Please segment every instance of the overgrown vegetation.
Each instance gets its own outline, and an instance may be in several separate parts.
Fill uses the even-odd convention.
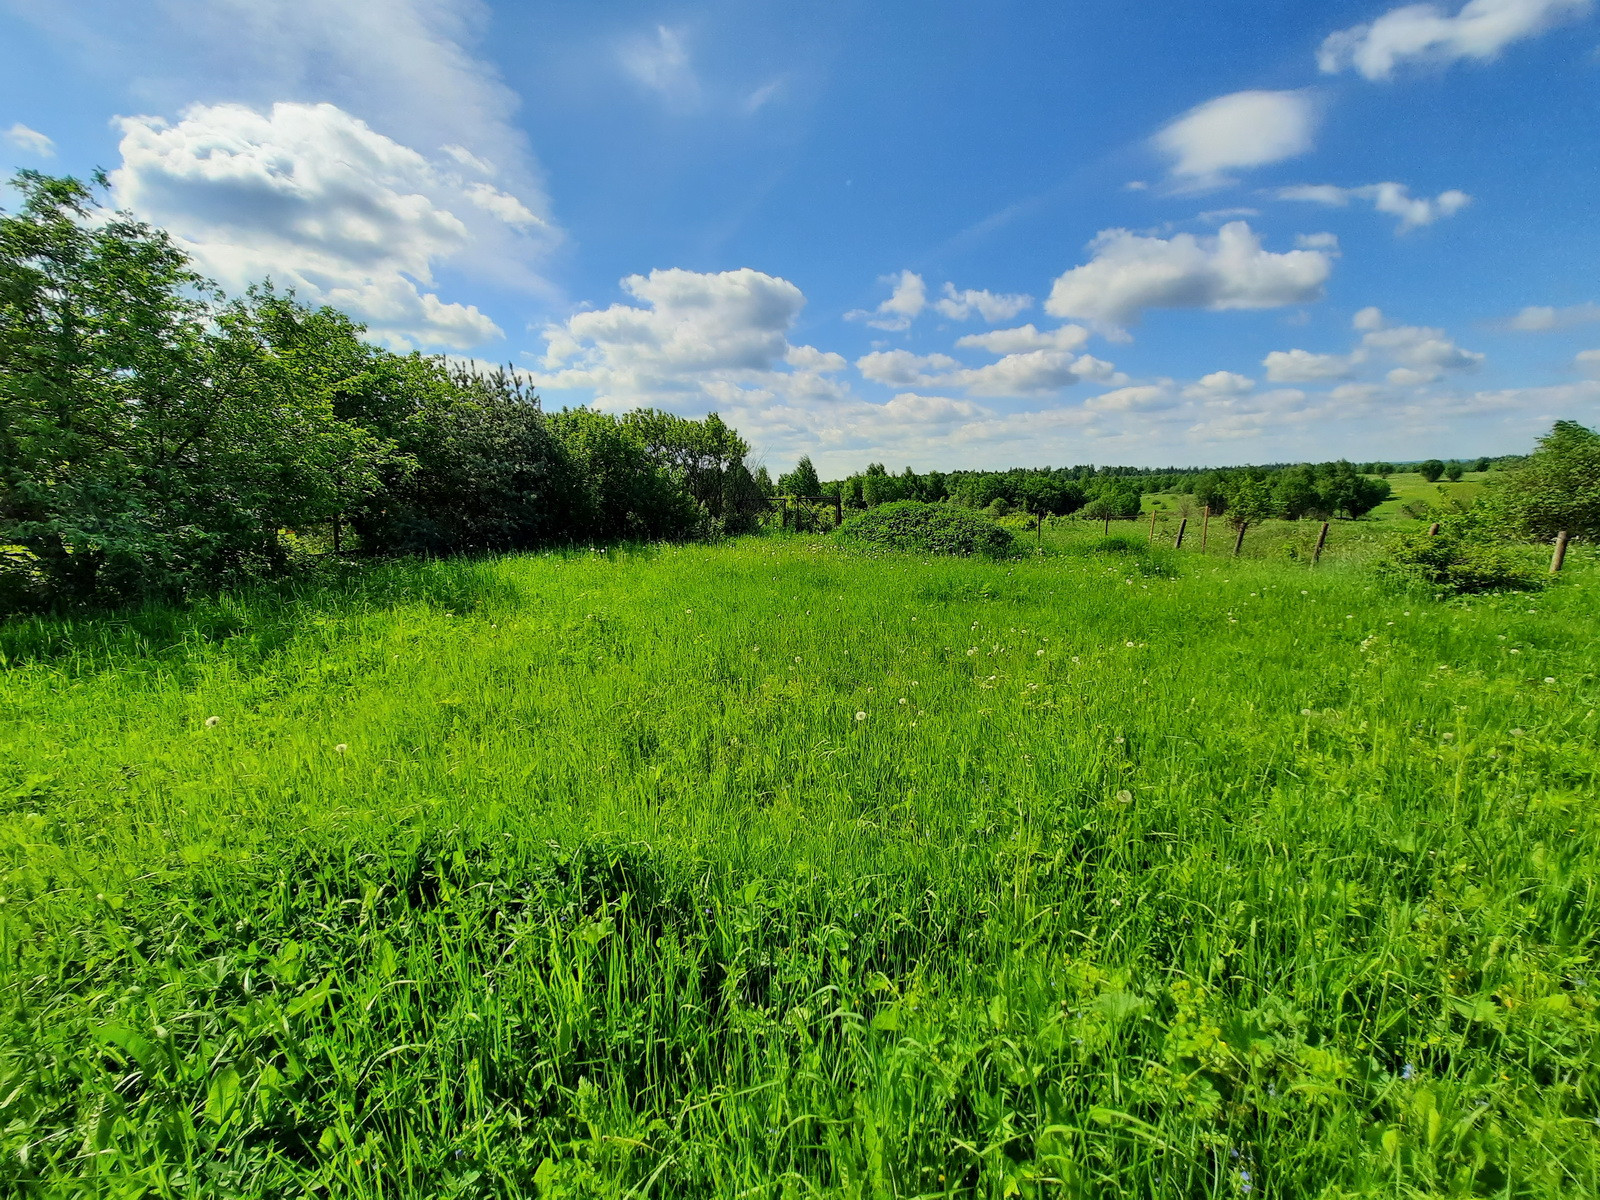
[[[94,191],[75,181],[24,173],[15,182],[24,199],[17,214],[0,214],[0,607],[121,602],[148,596],[180,596],[282,574],[307,545],[372,554],[481,552],[620,538],[683,538],[749,530],[765,508],[765,496],[745,465],[746,444],[714,415],[700,422],[645,410],[617,417],[587,411],[547,416],[523,381],[511,374],[452,371],[442,360],[387,352],[364,341],[364,329],[333,309],[312,310],[266,286],[230,300],[197,274],[165,233],[99,207]]]
[[[1547,594],[1422,603],[1381,589],[1363,570],[1184,556],[1176,579],[1129,570],[1140,548],[1005,560],[848,555],[804,539],[378,566],[340,586],[86,619],[36,618],[0,628],[0,1193],[23,1196],[656,1197],[908,1196],[1569,1197],[1600,1193],[1596,892],[1600,887],[1596,574],[1586,551]]]
[[[837,533],[845,543],[861,543],[899,551],[930,554],[999,557],[1009,552],[1013,543],[1012,532],[962,508],[909,501],[897,501],[869,509],[846,520]]]

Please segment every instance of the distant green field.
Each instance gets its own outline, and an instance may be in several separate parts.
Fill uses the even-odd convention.
[[[0,1194],[24,1196],[635,1197],[1572,1197],[1600,1194],[1600,1022],[1598,1012],[1600,566],[1585,552],[1549,593],[1447,603],[1384,591],[1345,549],[1314,570],[1286,553],[1295,529],[1234,561],[1214,525],[1210,557],[1154,551],[1101,551],[1083,522],[1047,531],[1044,556],[1001,563],[849,555],[816,538],[394,566],[287,600],[264,595],[100,619],[0,624]],[[1370,524],[1337,523],[1338,547]]]

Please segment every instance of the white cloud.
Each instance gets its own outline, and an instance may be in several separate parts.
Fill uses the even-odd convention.
[[[1449,63],[1464,59],[1490,60],[1512,43],[1540,34],[1561,23],[1588,14],[1593,0],[1471,0],[1450,16],[1439,5],[1428,3],[1411,4],[1391,10],[1373,22],[1330,34],[1316,55],[1320,69],[1328,74],[1352,69],[1371,81],[1388,78],[1397,66],[1409,62]]]
[[[882,406],[884,415],[892,420],[914,422],[920,425],[943,424],[958,420],[968,420],[984,415],[989,411],[969,401],[910,393],[900,393]]]
[[[682,31],[659,25],[651,36],[634,39],[621,48],[619,59],[624,71],[640,85],[658,94],[673,106],[687,108],[698,104],[701,94],[701,86],[694,69]]]
[[[849,365],[843,356],[833,352],[825,352],[809,345],[789,346],[785,356],[785,361],[796,369],[826,374],[844,370]]]
[[[1600,378],[1600,349],[1580,351],[1574,358],[1574,367],[1581,372],[1596,378]]]
[[[1388,326],[1380,309],[1368,306],[1355,314],[1351,325],[1364,334],[1359,345],[1346,355],[1314,353],[1300,349],[1270,352],[1263,361],[1268,378],[1274,382],[1311,383],[1345,379],[1368,363],[1390,365],[1387,381],[1396,386],[1412,387],[1436,381],[1448,373],[1474,371],[1486,359],[1482,353],[1462,349],[1441,329],[1416,326]]]
[[[1228,171],[1276,163],[1311,150],[1317,117],[1316,105],[1310,93],[1299,91],[1245,91],[1216,98],[1194,108],[1161,130],[1154,138],[1154,145],[1171,159],[1173,174],[1193,186],[1209,186],[1223,182]]]
[[[1017,396],[1049,391],[1073,385],[1084,379],[1108,379],[1114,372],[1112,365],[1089,356],[1077,357],[1064,351],[1040,349],[1008,355],[994,363],[953,373],[948,379],[974,394],[990,396]]]
[[[1262,360],[1268,380],[1277,383],[1315,383],[1347,378],[1356,362],[1351,356],[1313,353],[1302,349],[1293,349],[1286,351],[1272,351]]]
[[[993,323],[1012,319],[1033,304],[1033,297],[1022,294],[999,294],[986,291],[969,289],[958,292],[952,283],[944,284],[944,297],[934,304],[941,314],[953,320],[966,321],[976,312],[986,321]]]
[[[1091,243],[1092,261],[1058,276],[1045,304],[1046,311],[1057,317],[1076,317],[1120,327],[1136,321],[1147,308],[1254,309],[1296,304],[1320,298],[1333,263],[1327,250],[1301,249],[1277,254],[1263,249],[1260,239],[1244,221],[1223,225],[1216,236],[1203,238],[1182,232],[1168,240],[1119,229],[1104,231]]]
[[[1359,187],[1343,188],[1332,185],[1303,185],[1280,188],[1276,194],[1279,199],[1317,203],[1332,207],[1345,207],[1353,200],[1370,200],[1376,211],[1397,217],[1401,232],[1431,224],[1437,220],[1453,215],[1469,205],[1472,198],[1461,190],[1448,190],[1431,199],[1426,197],[1412,197],[1405,185],[1392,181]]]
[[[237,104],[190,108],[175,125],[154,116],[120,119],[122,164],[110,175],[117,202],[171,231],[201,268],[233,291],[269,276],[311,301],[341,306],[393,343],[467,348],[501,336],[495,324],[475,307],[444,301],[428,291],[436,264],[457,260],[487,242],[514,245],[543,225],[520,201],[481,182],[465,181],[450,166],[431,161],[334,106],[283,103],[264,113]]]
[[[30,154],[42,157],[54,157],[54,141],[46,135],[20,123],[16,123],[0,134],[7,141],[18,148]]]
[[[887,351],[875,351],[858,359],[856,365],[863,377],[874,382],[901,387],[934,385],[947,378],[947,373],[961,366],[956,359],[940,354],[920,356],[906,350],[896,349]]]
[[[1174,407],[1178,401],[1170,386],[1162,384],[1128,386],[1094,396],[1085,401],[1085,407],[1092,410],[1126,413],[1147,412]]]
[[[1600,304],[1585,303],[1563,308],[1548,306],[1530,306],[1523,309],[1506,323],[1509,329],[1521,332],[1546,332],[1560,330],[1600,321]]]
[[[806,300],[798,287],[786,280],[745,268],[715,274],[668,268],[626,278],[620,285],[637,303],[580,312],[544,331],[547,348],[538,382],[549,389],[590,391],[598,407],[616,409],[645,405],[703,409],[707,407],[759,412],[773,406],[824,410],[851,399],[848,388],[828,377],[848,365],[840,355],[788,342],[788,335]],[[754,430],[768,428],[765,418],[751,423]]]
[[[1222,370],[1208,374],[1184,389],[1183,394],[1186,399],[1207,400],[1225,400],[1243,395],[1255,387],[1255,381],[1238,373]]]
[[[927,305],[926,285],[921,276],[908,270],[903,270],[899,274],[882,277],[879,282],[892,284],[892,295],[874,310],[854,310],[845,314],[845,320],[864,320],[870,327],[897,332],[906,330]]]
[[[474,50],[488,28],[489,8],[480,0],[166,0],[132,5],[123,0],[76,0],[71,4],[27,4],[21,16],[79,53],[96,77],[138,95],[141,110],[168,118],[135,118],[135,152],[143,157],[119,173],[185,222],[203,225],[213,262],[267,264],[282,281],[301,273],[309,294],[321,297],[341,289],[368,297],[368,313],[391,313],[390,337],[427,339],[435,329],[443,346],[494,335],[492,323],[468,306],[427,302],[374,263],[371,277],[328,257],[332,243],[361,241],[355,230],[367,205],[378,227],[409,205],[414,211],[391,262],[410,261],[420,227],[450,216],[467,231],[447,256],[453,275],[551,300],[557,291],[542,273],[548,252],[559,239],[539,168],[515,116],[522,100]],[[323,156],[341,135],[332,116],[314,134],[278,117],[283,112],[331,113],[364,124],[367,136],[349,169]],[[251,161],[266,174],[254,182],[250,205],[234,210],[225,203]],[[360,178],[373,138],[388,140],[379,179]],[[270,138],[259,138],[230,115],[253,110],[273,127]],[[320,224],[309,207],[319,189],[329,210]],[[303,246],[284,241],[286,231],[308,237]]]
[[[998,356],[1036,350],[1076,351],[1086,344],[1090,336],[1088,330],[1078,325],[1064,325],[1052,330],[1041,332],[1032,323],[1020,327],[966,335],[956,340],[956,347],[983,349]]]
[[[1486,358],[1482,353],[1461,349],[1442,329],[1412,326],[1373,329],[1362,337],[1363,348],[1399,364],[1389,374],[1390,383],[1411,385],[1435,381],[1447,372],[1465,372],[1477,369]]]

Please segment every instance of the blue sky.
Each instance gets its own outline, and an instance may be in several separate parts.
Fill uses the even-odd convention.
[[[775,469],[808,452],[827,476],[882,460],[896,468],[1104,463],[1190,464],[1518,452],[1558,417],[1600,420],[1600,30],[1595,0],[1472,0],[1468,3],[1004,3],[490,3],[462,0],[0,0],[0,170],[111,171],[115,202],[173,230],[205,270],[232,290],[266,275],[363,319],[383,343],[517,365],[537,377],[547,403],[722,412]]]

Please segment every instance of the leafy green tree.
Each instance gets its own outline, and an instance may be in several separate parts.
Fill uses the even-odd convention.
[[[1444,478],[1450,482],[1460,482],[1464,475],[1466,470],[1465,464],[1457,460],[1454,460],[1445,465]]]
[[[794,470],[779,477],[778,485],[780,494],[800,496],[812,496],[821,494],[821,484],[816,470],[809,456],[802,456]]]
[[[1476,459],[1472,469],[1476,472],[1481,473],[1490,470],[1492,460],[1487,455]]]
[[[610,415],[582,408],[559,412],[548,418],[553,432],[573,463],[577,506],[571,523],[576,537],[593,541],[670,539],[675,540],[693,536],[705,521],[705,512],[659,460],[640,435],[640,427]]]
[[[1502,510],[1517,533],[1545,541],[1564,530],[1580,540],[1600,540],[1600,433],[1572,420],[1561,420],[1539,442],[1535,452],[1511,468],[1497,499]]]
[[[1263,478],[1248,474],[1241,474],[1234,479],[1228,491],[1226,513],[1229,523],[1236,529],[1247,527],[1272,517],[1275,511],[1274,500],[1270,484]]]
[[[179,592],[282,569],[286,553],[279,531],[325,520],[376,485],[378,465],[393,448],[336,415],[328,380],[301,372],[294,356],[274,341],[272,308],[258,295],[227,305],[167,235],[123,214],[107,213],[88,185],[24,171],[13,182],[23,199],[19,212],[0,215],[0,546],[6,547],[0,565],[15,585],[61,601]]]
[[[1442,460],[1432,459],[1422,462],[1417,469],[1422,476],[1428,483],[1436,483],[1445,473],[1445,465]]]

